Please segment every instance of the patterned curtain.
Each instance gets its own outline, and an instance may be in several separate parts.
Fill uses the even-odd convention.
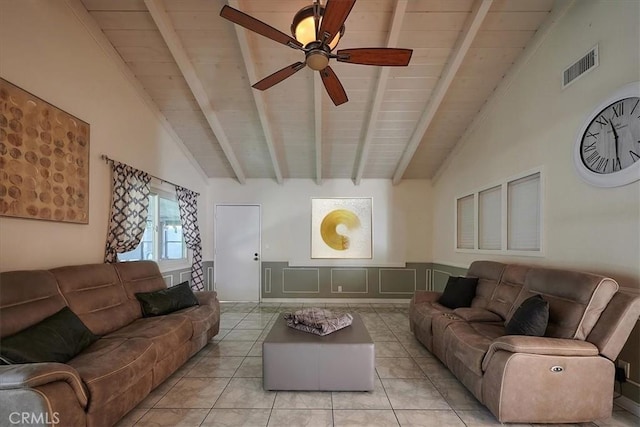
[[[145,232],[149,200],[151,175],[122,163],[111,161],[112,167],[113,189],[111,214],[105,252],[105,262],[110,263],[117,262],[117,254],[135,249],[139,244]]]
[[[193,260],[192,259],[191,288],[194,290],[204,290],[204,284],[202,260],[202,255],[201,240],[199,228],[197,221],[197,198],[198,194],[190,190],[176,186],[176,193],[178,201],[184,237],[187,247],[192,250]]]

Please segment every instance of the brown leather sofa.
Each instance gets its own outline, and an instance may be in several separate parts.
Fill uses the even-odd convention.
[[[477,260],[469,268],[467,276],[479,278],[475,297],[470,307],[450,309],[437,302],[441,294],[437,292],[417,291],[410,302],[410,326],[417,339],[432,353],[502,422],[535,423],[573,423],[593,421],[611,416],[614,385],[614,362],[640,316],[640,298],[618,292],[618,284],[612,279],[587,273]],[[549,321],[544,337],[506,335],[505,326],[523,300],[538,293],[549,303]]]
[[[167,288],[156,263],[148,261],[138,261],[113,264],[94,264],[56,268],[48,271],[42,270],[5,272],[0,274],[0,337],[10,336],[50,316],[68,306],[99,339],[67,363],[38,363],[0,366],[0,425],[13,424],[26,414],[26,424],[59,425],[64,426],[109,426],[114,424],[205,345],[219,330],[220,308],[215,292],[194,292],[200,304],[167,315],[143,318],[140,305],[134,294]]]

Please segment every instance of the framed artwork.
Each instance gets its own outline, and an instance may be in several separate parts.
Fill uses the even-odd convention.
[[[356,258],[371,259],[373,254],[372,245],[372,198],[312,198],[312,215],[311,258],[351,259]]]
[[[87,224],[89,208],[89,147],[90,125],[85,122],[5,80],[0,78],[0,215],[3,216]]]

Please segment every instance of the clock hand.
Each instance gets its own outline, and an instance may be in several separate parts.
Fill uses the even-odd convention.
[[[618,162],[619,167],[620,167],[619,150],[619,144],[618,142],[619,138],[616,130],[613,121],[610,121],[615,141],[615,147],[616,159]]]

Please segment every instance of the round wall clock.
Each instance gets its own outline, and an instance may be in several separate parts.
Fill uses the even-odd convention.
[[[581,177],[590,184],[601,187],[611,187],[625,185],[640,179],[640,82],[635,82],[621,87],[592,111],[579,131],[574,148],[574,162]]]

